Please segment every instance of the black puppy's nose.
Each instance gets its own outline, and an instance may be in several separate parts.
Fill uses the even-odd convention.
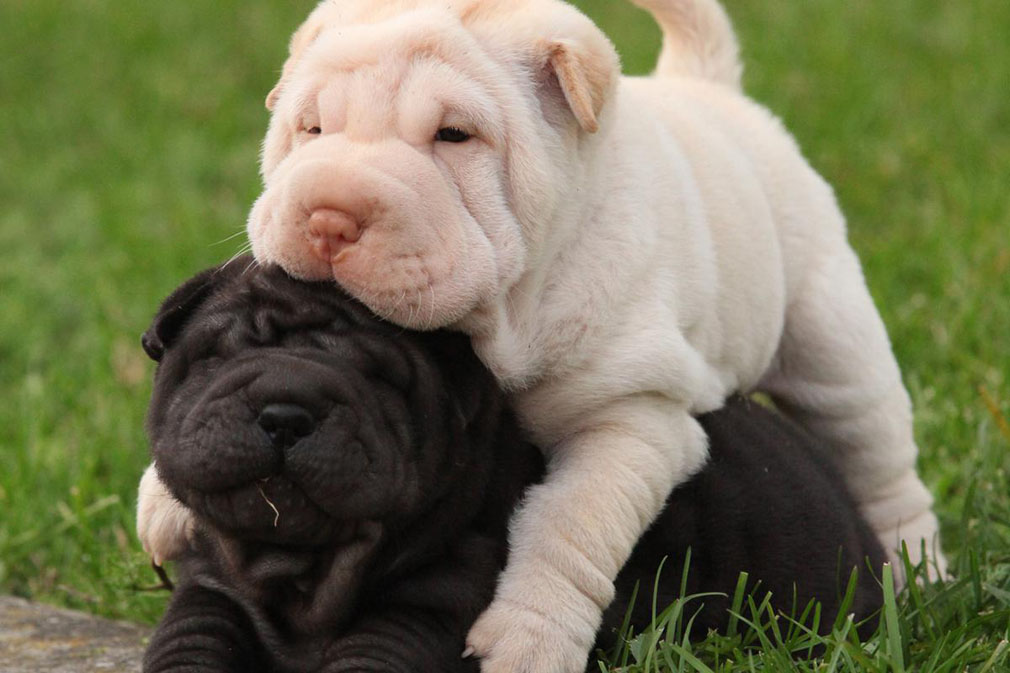
[[[263,408],[257,420],[259,425],[269,436],[274,446],[280,449],[286,449],[295,444],[300,438],[310,435],[316,427],[316,420],[309,411],[298,405],[286,403],[272,403]]]

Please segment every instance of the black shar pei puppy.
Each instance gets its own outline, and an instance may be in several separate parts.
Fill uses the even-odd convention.
[[[170,492],[197,515],[192,551],[178,564],[179,585],[147,651],[143,669],[150,673],[177,671],[376,671],[412,673],[478,671],[478,661],[461,658],[466,630],[492,598],[497,574],[506,562],[509,513],[544,470],[538,450],[524,442],[500,390],[458,333],[413,333],[383,322],[329,284],[298,283],[276,268],[249,267],[247,259],[197,275],[169,296],[144,339],[145,350],[159,362],[147,424],[158,473]],[[658,587],[660,606],[680,595],[681,567],[688,547],[693,551],[687,590],[732,593],[744,569],[786,612],[816,596],[830,621],[852,567],[862,569],[851,611],[864,618],[880,606],[880,589],[865,563],[879,569],[884,555],[825,458],[796,428],[744,399],[701,419],[711,441],[710,466],[672,495],[666,509],[642,540],[617,582],[618,598],[606,614],[600,642],[605,646],[624,616],[636,581],[643,584],[632,621],[649,624],[653,583],[660,561],[669,557]],[[707,597],[693,625],[700,632],[725,625],[728,598]]]

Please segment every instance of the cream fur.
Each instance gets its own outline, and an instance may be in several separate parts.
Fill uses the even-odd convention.
[[[156,467],[153,463],[146,468],[140,482],[138,492],[137,533],[145,552],[152,557],[153,562],[157,565],[162,565],[164,561],[178,558],[185,552],[192,538],[194,521],[189,510],[170,493],[157,475]]]
[[[622,79],[610,42],[583,16],[557,0],[325,0],[296,34],[282,80],[267,102],[274,109],[263,152],[264,191],[250,214],[249,233],[256,256],[306,278],[333,278],[379,314],[416,329],[452,326],[468,333],[478,354],[514,395],[524,426],[548,454],[549,478],[532,491],[513,522],[511,555],[494,601],[467,638],[485,673],[581,671],[617,572],[674,485],[683,481],[706,460],[706,439],[691,415],[715,408],[732,392],[765,389],[786,412],[839,448],[849,486],[893,557],[898,539],[936,544],[937,526],[928,492],[916,475],[910,406],[884,327],[873,305],[832,191],[811,168],[775,117],[740,93],[736,42],[725,14],[714,0],[636,0],[655,14],[666,34],[656,76]],[[361,224],[357,242],[327,239],[328,260],[315,255],[309,217],[316,209],[338,210]],[[435,133],[452,125],[475,135],[463,144],[436,142]]]

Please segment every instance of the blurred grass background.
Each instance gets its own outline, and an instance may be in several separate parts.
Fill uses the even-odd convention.
[[[311,0],[122,3],[111,0],[4,0],[0,5],[0,313],[0,591],[132,619],[153,621],[163,608],[165,595],[138,590],[154,581],[132,532],[136,481],[148,459],[143,424],[151,370],[137,342],[160,299],[182,279],[238,250],[247,209],[258,192],[257,149],[268,119],[262,102],[280,70],[289,34],[315,3]],[[1009,437],[1000,435],[999,420],[1010,415],[1010,130],[1010,3],[981,0],[938,1],[727,0],[743,44],[747,90],[784,118],[815,167],[835,186],[916,405],[922,471],[937,497],[948,548],[956,555],[969,542],[980,563],[993,569],[1010,558],[1006,531],[1010,502],[1007,477]],[[616,41],[629,72],[647,73],[658,49],[659,34],[646,14],[621,1],[589,0],[580,3]],[[999,535],[980,534],[988,526],[1001,526]],[[962,518],[970,487],[973,506]]]

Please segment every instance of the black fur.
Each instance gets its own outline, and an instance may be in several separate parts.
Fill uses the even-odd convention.
[[[543,472],[540,454],[523,440],[500,391],[459,334],[409,332],[381,321],[329,284],[300,283],[275,268],[248,267],[247,259],[200,274],[170,295],[143,340],[145,350],[159,362],[147,425],[159,474],[173,494],[197,513],[200,521],[194,552],[179,563],[180,584],[145,656],[145,672],[231,671],[247,673],[289,671],[477,672],[478,662],[459,658],[467,628],[492,598],[496,577],[506,560],[507,519],[524,491]],[[701,419],[711,439],[711,465],[676,492],[617,580],[618,598],[605,616],[600,645],[613,638],[636,580],[643,585],[634,615],[640,625],[651,618],[651,586],[661,559],[671,556],[660,582],[660,603],[678,596],[684,551],[693,548],[689,591],[733,592],[739,571],[748,570],[786,611],[811,597],[820,598],[830,619],[852,566],[863,569],[854,612],[865,617],[879,605],[879,589],[862,562],[865,557],[878,569],[884,556],[827,461],[795,427],[743,399]],[[271,404],[305,411],[313,422],[281,440],[262,426],[262,411]],[[695,628],[716,628],[725,623],[725,599],[708,598]]]

